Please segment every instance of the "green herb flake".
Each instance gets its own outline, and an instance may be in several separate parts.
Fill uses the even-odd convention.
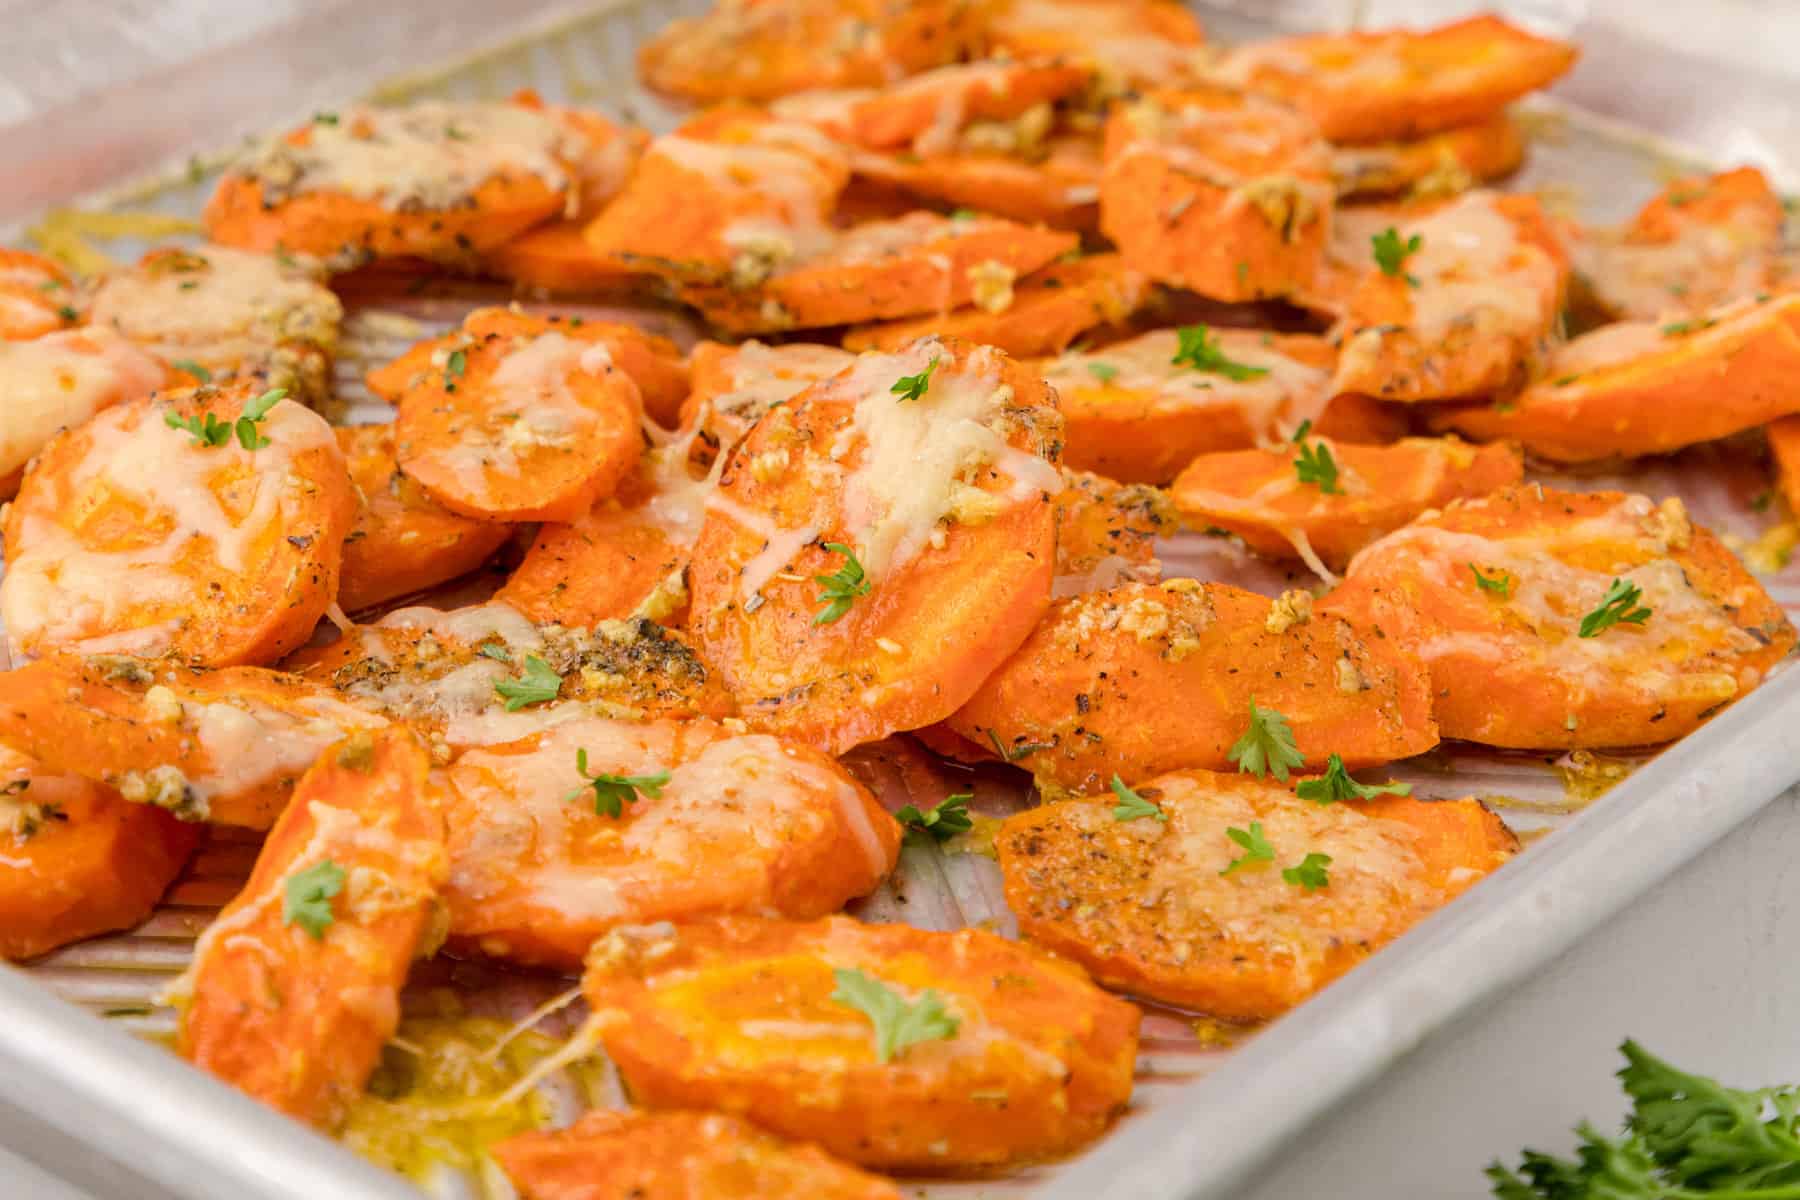
[[[444,387],[446,391],[455,391],[456,381],[464,376],[466,369],[466,352],[460,348],[451,352],[445,361],[444,378]]]
[[[169,364],[176,369],[185,372],[196,379],[202,384],[208,384],[212,382],[212,373],[205,367],[190,359],[178,359]]]
[[[1090,374],[1103,383],[1110,383],[1118,374],[1118,367],[1109,363],[1097,361],[1092,361],[1086,364],[1086,368]]]
[[[922,812],[913,805],[906,805],[894,813],[895,819],[911,834],[927,835],[933,840],[941,842],[973,828],[973,823],[967,811],[967,805],[973,798],[972,793],[956,793],[948,796],[931,808]]]
[[[1600,604],[1582,618],[1577,635],[1583,639],[1596,637],[1606,629],[1619,624],[1643,624],[1653,613],[1648,607],[1636,607],[1641,599],[1641,588],[1620,578],[1614,578]]]
[[[1148,800],[1125,784],[1119,775],[1113,774],[1110,786],[1119,803],[1112,809],[1115,820],[1120,822],[1149,818],[1166,823],[1169,817],[1159,806]]]
[[[1384,275],[1397,278],[1403,277],[1410,286],[1419,287],[1419,279],[1404,272],[1405,259],[1421,250],[1422,236],[1414,233],[1403,242],[1394,226],[1385,230],[1372,236],[1371,240],[1375,262]]]
[[[527,655],[524,661],[524,674],[520,678],[497,681],[494,687],[495,693],[506,701],[505,710],[511,713],[532,704],[555,700],[559,694],[563,679],[544,659],[536,655]]]
[[[922,372],[912,375],[902,376],[891,386],[890,391],[899,397],[902,402],[920,400],[929,389],[931,378],[940,361],[940,356],[934,355]]]
[[[1261,709],[1252,698],[1250,702],[1250,718],[1248,728],[1229,750],[1228,757],[1242,772],[1262,777],[1272,774],[1281,782],[1286,782],[1291,769],[1304,765],[1304,756],[1299,752],[1286,717],[1278,711]]]
[[[323,111],[314,113],[313,123],[328,126],[337,126],[339,122],[339,117],[337,113],[329,111]]]
[[[1204,324],[1182,327],[1177,330],[1178,350],[1171,360],[1172,365],[1185,366],[1194,370],[1223,376],[1233,381],[1241,382],[1262,377],[1270,373],[1268,368],[1237,362],[1226,357],[1217,340]]]
[[[872,585],[866,580],[864,569],[849,547],[843,543],[831,542],[824,545],[825,550],[842,555],[846,562],[839,570],[831,574],[814,575],[813,581],[821,586],[821,592],[814,598],[823,604],[811,622],[815,625],[835,623],[847,613],[857,597],[869,594]]]
[[[1233,860],[1218,873],[1222,876],[1229,875],[1243,867],[1257,863],[1272,862],[1275,856],[1273,847],[1266,839],[1261,821],[1252,821],[1247,829],[1228,827],[1225,832],[1227,837],[1242,850],[1243,854]]]
[[[283,905],[283,924],[298,925],[314,940],[323,940],[326,931],[335,921],[330,901],[342,891],[346,875],[343,869],[327,858],[305,870],[289,876],[285,883]]]
[[[915,1003],[909,1004],[896,992],[861,970],[840,968],[833,970],[836,987],[829,998],[834,1002],[862,1013],[873,1023],[877,1056],[882,1063],[891,1061],[906,1048],[917,1043],[953,1038],[959,1029],[960,1020],[947,1012],[938,993],[929,989],[923,991]]]
[[[1329,883],[1326,867],[1332,862],[1331,856],[1322,853],[1310,852],[1305,855],[1301,862],[1291,867],[1283,868],[1281,873],[1284,881],[1300,887],[1309,892],[1327,887]]]
[[[585,782],[565,795],[564,802],[575,800],[592,791],[596,815],[614,818],[622,817],[625,804],[637,802],[640,792],[652,798],[660,798],[662,788],[670,781],[670,772],[664,771],[640,775],[622,775],[606,773],[589,774],[587,751],[581,747],[576,754],[577,771]]]
[[[1363,785],[1349,775],[1339,754],[1333,753],[1328,758],[1327,769],[1323,776],[1299,781],[1295,787],[1296,796],[1322,805],[1349,800],[1362,800],[1385,794],[1403,796],[1410,795],[1412,788],[1408,783],[1392,783],[1376,785]]]
[[[1303,484],[1314,484],[1323,495],[1342,494],[1339,478],[1338,467],[1328,445],[1320,441],[1308,445],[1303,442],[1298,444],[1298,457],[1292,461],[1298,481]]]
[[[1513,580],[1509,573],[1499,572],[1491,576],[1486,575],[1472,562],[1466,563],[1479,589],[1486,593],[1505,599],[1510,596]]]

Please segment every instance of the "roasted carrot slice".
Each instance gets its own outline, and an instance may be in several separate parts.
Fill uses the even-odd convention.
[[[682,288],[681,295],[715,325],[737,334],[891,319],[998,300],[1019,276],[1038,270],[1076,247],[1079,239],[1071,233],[978,216],[947,217],[917,211],[903,218],[865,223],[834,235],[828,248],[779,270],[754,287],[711,286]]]
[[[1543,749],[1645,745],[1678,739],[1755,686],[1795,645],[1795,631],[1777,605],[1710,532],[1691,523],[1678,499],[1657,505],[1647,497],[1614,492],[1566,493],[1531,484],[1451,505],[1375,542],[1352,561],[1346,580],[1322,604],[1417,658],[1430,671],[1434,713],[1444,736],[1508,747]]]
[[[1321,263],[1328,231],[1333,194],[1327,149],[1310,123],[1282,106],[1224,87],[1196,87],[1185,91],[1158,93],[1118,105],[1107,121],[1100,195],[1101,227],[1130,265],[1157,280],[1182,286],[1216,299],[1233,302],[1291,295],[1310,284]]]
[[[1056,511],[1050,499],[1064,487],[1053,462],[1059,433],[1054,394],[1034,375],[991,348],[925,338],[895,355],[866,354],[844,373],[811,389],[758,423],[731,454],[692,555],[690,626],[703,653],[722,673],[751,723],[833,752],[941,719],[957,708],[1024,637],[1048,605],[1054,561]]]
[[[1564,254],[1535,197],[1476,191],[1403,221],[1378,236],[1384,249],[1371,245],[1360,276],[1350,290],[1334,386],[1337,391],[1362,393],[1388,401],[1416,402],[1488,395],[1518,387],[1550,347],[1568,274]]]
[[[1082,232],[1098,232],[1099,220],[1098,202],[1102,163],[1100,140],[1095,134],[1055,130],[1049,118],[1036,109],[1009,123],[986,123],[965,129],[953,150],[928,154],[860,152],[852,160],[859,179],[877,180],[916,196],[1017,221]]]
[[[339,607],[351,613],[459,577],[480,566],[512,533],[505,524],[475,520],[447,511],[430,498],[419,485],[398,470],[392,425],[341,427],[335,431],[360,501],[355,520],[344,545],[338,592]]]
[[[723,0],[703,16],[671,22],[637,52],[641,79],[651,88],[695,101],[766,100],[812,88],[874,86],[914,72],[957,61],[973,48],[980,35],[981,9],[957,0]]]
[[[578,183],[578,200],[574,217],[588,217],[599,211],[619,193],[650,140],[649,132],[635,126],[619,124],[596,110],[547,105],[534,89],[522,89],[510,98],[512,103],[543,113],[573,133],[572,164]]]
[[[1061,58],[1092,65],[1101,71],[1110,91],[1174,86],[1202,75],[1204,34],[1198,19],[1185,7],[1156,0],[1006,0],[993,6],[987,32],[991,51],[1003,52],[1017,58]]]
[[[91,318],[95,325],[109,326],[200,383],[247,379],[260,388],[280,387],[310,407],[323,408],[330,397],[331,358],[339,339],[343,308],[310,260],[208,245],[198,250],[166,248],[148,252],[137,266],[107,274],[93,292]]]
[[[465,369],[468,351],[480,343],[503,339],[531,338],[554,331],[584,346],[604,346],[603,356],[630,377],[639,389],[645,411],[663,425],[673,426],[688,389],[688,374],[676,345],[668,339],[625,324],[556,316],[540,317],[507,308],[487,307],[470,311],[459,330],[417,343],[399,357],[366,373],[365,384],[379,398],[397,404],[408,390],[427,387],[436,382],[460,382],[451,371],[449,359],[458,350],[464,351]]]
[[[1017,357],[1037,357],[1061,353],[1079,337],[1099,327],[1119,325],[1145,302],[1151,289],[1145,275],[1126,266],[1117,254],[1098,254],[1051,265],[1018,280],[1017,284],[996,282],[985,294],[978,289],[973,306],[943,315],[903,319],[851,330],[843,344],[853,350],[875,349],[891,351],[933,332],[999,348]]]
[[[443,823],[428,783],[429,756],[416,736],[401,726],[374,734],[362,733],[328,748],[302,777],[291,805],[266,840],[247,884],[200,937],[189,972],[169,990],[180,1012],[179,1050],[195,1064],[275,1109],[321,1128],[333,1129],[371,1074],[399,1021],[399,994],[414,956],[433,952],[431,918],[447,873]]]
[[[934,932],[901,925],[863,925],[841,916],[803,924],[741,917],[614,931],[590,952],[584,986],[608,1051],[638,1101],[652,1108],[709,1108],[750,1117],[766,1130],[815,1142],[847,1160],[875,1167],[937,1171],[997,1167],[1061,1155],[1097,1138],[1123,1108],[1130,1094],[1139,1012],[1093,986],[1078,967],[983,931]],[[904,1033],[870,1012],[898,1003],[915,1014]]]
[[[290,675],[249,666],[202,672],[170,664],[111,655],[82,658],[56,654],[3,674],[5,701],[0,706],[0,741],[41,761],[49,770],[82,776],[117,790],[125,799],[168,810],[184,819],[267,829],[287,803],[296,779],[324,746],[353,732],[381,726],[384,720],[343,702],[329,691]]]
[[[732,913],[808,918],[826,915],[873,889],[894,866],[902,833],[898,824],[844,768],[814,750],[759,734],[734,736],[710,720],[636,722],[588,718],[562,723],[516,742],[464,752],[448,770],[446,808],[452,876],[447,894],[453,943],[489,957],[574,969],[597,938],[620,926]]]
[[[813,384],[841,373],[855,361],[855,356],[833,347],[808,343],[790,343],[771,346],[752,340],[733,345],[702,341],[691,351],[692,390],[681,411],[682,428],[699,430],[698,456],[730,451],[769,409],[793,399]]]
[[[1791,511],[1800,514],[1800,417],[1784,417],[1769,423],[1766,430],[1768,443],[1777,469],[1777,484]]]
[[[78,776],[57,774],[19,753],[0,747],[0,960],[23,960],[92,936],[134,926],[146,918],[185,863],[199,832],[164,812],[127,802],[109,789]]]
[[[947,723],[975,742],[1005,747],[1007,759],[1034,773],[1040,784],[1076,793],[1103,791],[1115,773],[1130,782],[1190,767],[1231,770],[1235,746],[1252,724],[1252,707],[1281,714],[1304,761],[1320,768],[1333,752],[1351,766],[1379,764],[1421,753],[1437,743],[1425,671],[1367,625],[1312,614],[1309,594],[1289,591],[1278,602],[1234,587],[1175,578],[1157,586],[1133,584],[1058,601],[1029,639]]]
[[[524,289],[552,296],[602,295],[633,290],[641,275],[617,259],[596,249],[586,237],[587,220],[556,221],[533,228],[489,253],[485,260],[487,271]]]
[[[1800,399],[1791,382],[1800,372],[1800,292],[1759,303],[1750,298],[1689,319],[1662,324],[1630,322],[1605,326],[1555,349],[1545,364],[1542,378],[1514,397],[1488,405],[1456,408],[1433,414],[1433,424],[1482,440],[1514,438],[1534,455],[1557,462],[1585,462],[1613,457],[1657,454],[1736,433],[1800,411]]]
[[[1784,211],[1781,199],[1760,170],[1744,167],[1710,176],[1694,176],[1674,180],[1621,228],[1576,230],[1570,242],[1582,301],[1605,318],[1650,322],[1696,313],[1779,287],[1793,269],[1783,262]]]
[[[9,498],[17,491],[28,462],[61,430],[78,426],[103,409],[122,402],[144,398],[165,382],[166,368],[125,339],[104,328],[89,327],[17,341],[0,340],[0,389],[7,399],[0,411],[0,498]]]
[[[1157,582],[1162,568],[1155,556],[1155,540],[1174,534],[1179,521],[1166,493],[1159,489],[1142,485],[1124,485],[1090,473],[1064,470],[1066,488],[1055,498],[1059,521],[1056,556],[1055,594],[1067,595],[1110,587],[1121,581]]]
[[[1310,997],[1507,860],[1518,843],[1497,817],[1473,800],[1422,801],[1389,796],[1372,803],[1314,803],[1270,782],[1195,770],[1160,775],[1132,789],[1155,812],[1121,819],[1114,794],[1051,803],[1007,818],[995,839],[1009,906],[1029,939],[1086,967],[1102,984],[1227,1020],[1271,1020]],[[1260,834],[1267,858],[1251,856],[1227,831]]]
[[[389,613],[378,624],[356,627],[337,642],[291,655],[286,665],[305,679],[335,687],[343,699],[367,711],[405,721],[430,737],[434,752],[446,760],[455,747],[515,741],[560,721],[594,713],[624,719],[732,715],[733,702],[720,681],[682,636],[645,619],[601,622],[594,630],[539,626],[504,603],[495,602],[449,611],[414,607]]]
[[[1479,182],[1500,179],[1516,170],[1525,156],[1525,137],[1520,124],[1501,111],[1484,120],[1410,140],[1334,148],[1331,155],[1332,171],[1340,199],[1405,194],[1420,198],[1450,195],[1471,189]]]
[[[258,419],[248,417],[268,400],[245,390],[202,389],[117,405],[53,439],[36,460],[5,517],[6,569],[0,584],[0,611],[14,651],[35,655],[55,649],[152,655],[172,652],[199,666],[271,662],[306,639],[336,595],[338,568],[356,502],[331,427],[293,400],[278,399]]]
[[[647,1112],[591,1111],[565,1130],[520,1133],[489,1147],[523,1200],[604,1200],[609,1197],[635,1197],[641,1200],[759,1200],[779,1196],[805,1197],[809,1200],[903,1200],[900,1191],[887,1181],[836,1160],[811,1144],[786,1142],[737,1117],[694,1111]]]
[[[29,252],[0,247],[0,340],[35,338],[74,325],[82,320],[82,300],[66,272],[52,260]]]
[[[440,504],[455,513],[490,521],[569,521],[615,490],[641,454],[643,410],[637,383],[614,362],[605,341],[500,310],[481,310],[467,319],[456,349],[449,349],[441,372],[427,374],[407,388],[399,400],[394,432],[398,466]]]
[[[208,235],[215,242],[244,249],[310,254],[341,271],[376,260],[415,258],[463,265],[566,209],[580,187],[572,165],[584,151],[580,138],[554,118],[519,104],[430,102],[399,108],[358,107],[316,116],[313,122],[264,143],[223,176],[203,215]]]
[[[1579,53],[1573,44],[1534,36],[1493,15],[1483,15],[1425,30],[1402,29],[1294,36],[1251,45],[1228,53],[1216,69],[1218,76],[1300,108],[1333,142],[1356,143],[1412,138],[1480,121],[1527,93],[1549,85],[1572,67]]]
[[[1291,445],[1199,456],[1182,472],[1169,495],[1188,523],[1199,528],[1215,527],[1240,536],[1251,549],[1268,557],[1309,559],[1339,570],[1358,550],[1430,509],[1460,498],[1477,497],[1520,481],[1524,467],[1518,450],[1505,444],[1476,448],[1452,438],[1411,438],[1386,446],[1347,445],[1322,438],[1305,438]]]
[[[1032,109],[1045,108],[1084,88],[1091,72],[1071,64],[1047,59],[1034,61],[988,60],[937,67],[880,88],[802,93],[774,103],[770,109],[778,118],[805,121],[842,140],[876,150],[908,146],[915,154],[942,153],[953,148],[965,127],[979,123],[1012,121]]]

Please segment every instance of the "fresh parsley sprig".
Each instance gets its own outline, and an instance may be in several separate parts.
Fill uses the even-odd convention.
[[[1218,873],[1222,876],[1229,875],[1243,867],[1262,862],[1274,861],[1274,849],[1265,836],[1261,821],[1251,821],[1248,828],[1228,827],[1225,832],[1228,838],[1245,852],[1230,862]]]
[[[559,694],[563,679],[542,657],[528,654],[524,661],[524,673],[521,678],[501,680],[494,685],[495,692],[506,701],[505,711],[512,712],[532,704],[555,700]]]
[[[330,901],[342,891],[346,875],[345,871],[328,858],[308,868],[292,875],[285,882],[283,900],[283,924],[298,925],[314,940],[323,940],[326,931],[335,921]]]
[[[1403,241],[1393,226],[1371,237],[1375,261],[1382,273],[1390,277],[1403,277],[1410,286],[1419,287],[1419,280],[1414,276],[1403,271],[1406,258],[1419,251],[1422,246],[1422,235],[1414,234]]]
[[[1281,782],[1288,781],[1290,769],[1304,765],[1304,755],[1299,752],[1286,717],[1278,711],[1261,709],[1252,698],[1250,705],[1250,721],[1245,732],[1228,751],[1228,757],[1242,772],[1262,777],[1272,774]]]
[[[932,376],[940,360],[940,356],[934,355],[924,369],[917,374],[899,377],[889,390],[903,401],[919,401],[928,390]]]
[[[811,622],[815,625],[835,623],[847,613],[856,599],[871,592],[871,585],[866,578],[864,569],[850,548],[843,543],[831,542],[824,545],[825,550],[844,556],[845,564],[832,574],[814,575],[813,580],[822,589],[815,599],[823,605]]]
[[[1172,365],[1185,366],[1197,371],[1221,375],[1233,381],[1241,382],[1262,377],[1269,373],[1269,368],[1233,361],[1226,356],[1217,339],[1204,324],[1182,327],[1177,330],[1178,348],[1171,360]]]
[[[1282,877],[1285,882],[1302,887],[1305,891],[1310,892],[1330,886],[1326,869],[1332,861],[1331,856],[1317,852],[1308,852],[1300,862],[1294,866],[1282,869]]]
[[[949,1014],[935,991],[928,989],[921,993],[916,1003],[909,1004],[895,991],[859,969],[834,969],[835,989],[829,998],[834,1002],[863,1013],[874,1026],[877,1057],[884,1064],[908,1047],[921,1042],[950,1039],[955,1036],[960,1026],[960,1019]]]
[[[1392,783],[1376,785],[1361,784],[1349,775],[1339,754],[1333,752],[1329,757],[1325,774],[1319,777],[1300,781],[1294,790],[1300,798],[1323,804],[1352,800],[1361,800],[1384,794],[1405,796],[1411,793],[1411,785],[1406,783]]]
[[[467,360],[466,350],[456,349],[447,356],[444,369],[443,384],[445,392],[455,392],[458,381],[466,374]]]
[[[640,775],[623,775],[604,773],[589,774],[586,748],[579,748],[576,757],[577,771],[585,781],[583,785],[574,789],[564,797],[565,802],[581,797],[592,790],[596,814],[613,818],[622,816],[624,804],[637,802],[639,791],[652,798],[660,798],[662,789],[670,780],[669,772],[663,771]]]
[[[894,814],[896,820],[911,834],[927,835],[933,840],[941,842],[973,828],[973,823],[966,806],[973,798],[972,793],[956,793],[948,796],[931,808],[922,812],[914,805],[905,805]]]
[[[1303,441],[1297,441],[1298,456],[1293,463],[1299,483],[1315,485],[1323,495],[1342,494],[1338,467],[1328,445],[1320,440],[1309,445]]]
[[[1472,573],[1476,584],[1482,591],[1505,599],[1510,595],[1513,581],[1511,576],[1504,572],[1499,572],[1492,576],[1484,575],[1481,569],[1472,562],[1466,564]]]
[[[1578,630],[1578,636],[1584,639],[1596,637],[1606,629],[1619,624],[1643,624],[1652,614],[1652,610],[1638,605],[1642,594],[1639,586],[1614,577],[1600,605],[1582,617]]]
[[[1115,820],[1123,822],[1143,818],[1150,818],[1166,823],[1169,817],[1158,805],[1148,800],[1125,784],[1119,775],[1114,774],[1110,787],[1119,802],[1112,811]]]
[[[272,389],[246,403],[235,421],[226,423],[209,411],[199,415],[183,418],[173,410],[165,411],[165,423],[171,428],[186,432],[192,437],[194,446],[215,448],[228,444],[233,434],[244,449],[253,451],[270,445],[270,440],[259,433],[259,425],[267,416],[270,410],[287,395],[286,389]]]

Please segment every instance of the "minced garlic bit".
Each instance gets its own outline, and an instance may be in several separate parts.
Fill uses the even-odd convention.
[[[171,689],[161,683],[148,688],[143,697],[144,706],[150,716],[157,721],[168,724],[178,724],[183,716],[182,705]]]
[[[786,448],[778,448],[755,455],[749,464],[752,477],[759,483],[773,483],[785,473],[790,464],[790,454]]]
[[[1123,607],[1118,623],[1120,629],[1135,636],[1140,641],[1146,641],[1165,635],[1170,627],[1170,613],[1167,607],[1145,596],[1133,596]]]
[[[972,526],[984,525],[996,519],[1007,506],[1001,497],[969,484],[958,481],[953,483],[947,511],[947,515],[953,523]]]
[[[1265,629],[1272,634],[1281,634],[1296,625],[1305,623],[1311,618],[1313,609],[1313,597],[1309,592],[1296,589],[1283,592],[1273,603],[1265,622]]]
[[[1014,300],[1014,283],[1017,273],[1014,268],[994,260],[985,260],[970,267],[967,272],[972,288],[972,299],[974,304],[983,311],[990,313],[1000,313],[1011,307]]]
[[[1676,551],[1688,548],[1692,541],[1692,525],[1683,501],[1678,497],[1671,496],[1663,501],[1654,514],[1647,518],[1648,532],[1659,540],[1669,550]]]
[[[1338,658],[1336,664],[1337,685],[1340,691],[1346,694],[1354,694],[1367,690],[1372,686],[1366,677],[1346,653]]]
[[[165,764],[145,771],[130,771],[118,778],[113,784],[123,798],[134,803],[143,803],[165,809],[181,820],[204,821],[210,814],[210,806],[189,784],[184,774],[173,765]]]

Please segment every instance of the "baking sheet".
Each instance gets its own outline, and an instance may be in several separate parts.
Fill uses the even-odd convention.
[[[1423,796],[1486,796],[1530,842],[1520,859],[1301,1010],[1262,1032],[1235,1033],[1158,1010],[1147,1015],[1132,1114],[1083,1158],[998,1181],[909,1185],[918,1196],[1221,1196],[1256,1160],[1434,1028],[1539,963],[1800,776],[1800,749],[1783,729],[1800,677],[1791,670],[1664,755],[1610,755],[1586,764],[1451,745],[1395,769]],[[157,1046],[133,1045],[20,991],[17,977],[0,972],[0,1002],[15,1001],[16,1019],[0,1025],[0,1101],[55,1110],[44,1119],[78,1137],[105,1129],[119,1168],[158,1180],[174,1194],[252,1196],[405,1195],[393,1182],[177,1063]],[[171,1028],[167,1010],[147,1011],[149,998],[185,963],[192,940],[248,870],[255,842],[232,834],[216,836],[154,918],[132,934],[76,945],[31,965],[25,975],[118,1028],[155,1037]],[[647,32],[701,2],[610,9],[469,61],[450,73],[418,75],[379,89],[383,99],[500,97],[521,86],[667,129],[675,114],[636,87],[629,50]],[[1616,219],[1637,206],[1677,164],[1677,151],[1537,101],[1532,159],[1513,186],[1550,186],[1553,201],[1592,219]],[[1652,465],[1628,478],[1537,476],[1569,488],[1625,487],[1685,497],[1696,519],[1748,545],[1779,528],[1784,514],[1754,507],[1768,476],[1754,446],[1707,447]],[[943,928],[975,924],[1012,932],[994,864],[982,855],[908,845],[894,879],[856,909],[861,917]],[[496,293],[460,285],[413,295],[360,297],[353,305],[338,381],[348,398],[361,401],[360,374]],[[858,752],[853,763],[892,807],[973,787],[976,810],[995,817],[1028,802],[1017,775],[996,769],[966,774],[901,742]],[[408,995],[415,1011],[451,976],[477,1010],[516,1015],[566,986],[564,980],[437,966]],[[1268,592],[1311,581],[1244,558],[1224,542],[1187,536],[1161,547],[1168,573],[1227,579]],[[205,158],[151,188],[124,186],[112,201],[131,210],[193,216],[211,184]],[[584,1102],[618,1102],[617,1085],[583,1071],[546,1079],[552,1109],[569,1116]],[[506,1196],[504,1182],[479,1173],[439,1172],[427,1185],[442,1196]],[[1800,616],[1800,567],[1764,578],[1778,602]],[[1228,36],[1254,33],[1255,23],[1231,16],[1208,24]],[[1577,818],[1603,781],[1637,773]],[[562,312],[615,312],[586,305],[527,305]],[[134,1104],[148,1088],[182,1104]],[[140,247],[122,241],[102,248],[129,259]],[[664,311],[654,318],[681,337],[681,319]],[[387,413],[376,405],[353,410],[371,420]],[[565,1031],[580,1013],[569,1011],[553,1027]],[[65,1089],[45,1105],[46,1087]]]

